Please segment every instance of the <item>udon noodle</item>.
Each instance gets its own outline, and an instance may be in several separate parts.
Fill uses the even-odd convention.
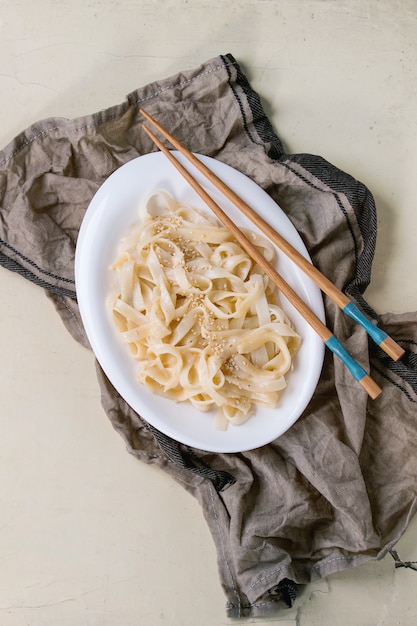
[[[166,191],[158,191],[147,199],[143,208],[142,220],[132,227],[121,243],[117,258],[111,267],[117,286],[109,301],[109,308],[124,343],[128,345],[137,365],[137,381],[155,393],[161,394],[178,402],[188,401],[201,412],[217,408],[216,424],[218,428],[241,424],[255,413],[257,407],[274,408],[286,386],[286,376],[290,369],[301,340],[280,305],[275,286],[262,270],[234,240],[232,235],[210,214],[176,201]],[[257,233],[245,229],[246,235],[270,262],[274,260],[275,250],[271,243]]]

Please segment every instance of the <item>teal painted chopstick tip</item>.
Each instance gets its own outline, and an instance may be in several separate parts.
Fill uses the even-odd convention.
[[[353,358],[333,334],[329,339],[325,341],[325,345],[337,356],[338,356],[348,369],[357,381],[361,381],[368,374]]]
[[[367,318],[365,316],[353,302],[350,302],[341,310],[353,319],[362,326],[377,345],[381,345],[387,338],[389,336],[385,332],[375,325]]]

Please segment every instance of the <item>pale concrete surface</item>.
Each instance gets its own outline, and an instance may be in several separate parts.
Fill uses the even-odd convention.
[[[417,222],[416,200],[417,136],[417,3],[413,0],[232,0],[228,1],[140,0],[0,1],[0,145],[4,145],[32,122],[50,116],[76,117],[122,101],[128,92],[149,82],[195,66],[219,54],[231,52],[243,66],[289,151],[317,153],[365,182],[376,196],[379,220],[378,246],[368,300],[380,312],[417,310],[415,278]],[[0,626],[217,626],[230,623],[224,615],[224,597],[218,582],[215,549],[197,503],[164,474],[131,458],[101,409],[92,356],[71,339],[42,290],[1,268],[0,345],[1,372],[0,503]],[[281,623],[287,626],[411,626],[417,623],[417,573],[408,568],[394,571],[391,556],[379,562],[307,586],[294,608],[274,619],[257,620],[264,624]],[[404,560],[417,560],[417,523],[415,519],[396,548]]]

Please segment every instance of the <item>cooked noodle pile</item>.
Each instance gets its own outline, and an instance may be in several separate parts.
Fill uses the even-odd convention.
[[[274,408],[286,383],[285,378],[301,340],[278,303],[275,285],[233,239],[232,235],[211,215],[177,202],[165,191],[158,191],[145,203],[143,220],[122,240],[118,258],[111,268],[117,275],[117,291],[111,296],[110,303],[112,314],[123,339],[137,361],[137,379],[152,391],[178,401],[188,401],[203,412],[217,407],[216,426],[220,428],[243,423],[255,412],[256,407]],[[266,239],[251,231],[244,232],[270,262],[276,251]]]

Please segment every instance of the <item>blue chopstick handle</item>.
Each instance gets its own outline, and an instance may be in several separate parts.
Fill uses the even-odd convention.
[[[333,334],[329,339],[325,341],[325,345],[335,354],[337,355],[346,366],[357,381],[361,381],[367,374],[366,372],[353,358]]]
[[[377,345],[381,345],[381,343],[387,339],[388,335],[382,330],[373,324],[367,319],[353,302],[349,302],[342,310],[350,317],[360,324],[367,332]]]

